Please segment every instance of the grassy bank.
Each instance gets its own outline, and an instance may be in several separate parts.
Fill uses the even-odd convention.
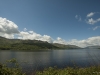
[[[0,62],[0,75],[27,75],[24,73],[22,73],[22,69],[21,68],[16,60],[17,59],[10,59],[12,60],[8,60],[5,64],[1,64]],[[13,67],[10,67],[6,65],[9,64],[13,64]]]
[[[90,66],[92,67],[80,68],[73,68],[69,67],[62,69],[54,68],[50,67],[47,69],[42,70],[44,71],[39,71],[35,74],[38,75],[100,75],[100,66]]]
[[[100,66],[91,66],[93,67],[81,68],[73,68],[69,67],[61,69],[49,67],[48,69],[44,69],[43,71],[37,71],[35,75],[100,75]],[[11,68],[8,68],[10,67],[0,65],[0,75],[26,75],[24,72],[23,74],[21,69],[16,67],[15,69],[15,67]]]
[[[52,67],[46,68],[42,71],[37,71],[35,75],[100,75],[100,66],[92,66],[90,67],[80,68],[76,67],[76,68],[69,67],[61,69],[59,69],[56,67]],[[5,64],[0,64],[0,75],[26,75],[26,74],[22,72],[22,69],[18,63],[16,59],[10,59],[12,60],[8,60]],[[15,65],[12,67],[7,66],[8,63]]]

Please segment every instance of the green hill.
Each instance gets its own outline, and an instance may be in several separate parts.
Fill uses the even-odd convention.
[[[79,47],[72,45],[67,45],[59,44],[55,43],[57,44],[52,44],[45,41],[35,40],[28,40],[14,39],[9,39],[2,37],[0,37],[0,50],[45,50],[58,49],[72,49],[79,48]]]
[[[80,47],[73,45],[67,45],[55,43],[53,45],[60,48],[65,49],[76,49],[80,48]]]
[[[100,45],[94,45],[96,46],[90,46],[84,48],[91,49],[100,49]]]

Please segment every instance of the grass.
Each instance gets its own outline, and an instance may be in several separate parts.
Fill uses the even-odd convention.
[[[100,75],[100,66],[90,66],[92,67],[87,67],[83,68],[75,67],[76,68],[69,67],[61,69],[59,69],[56,67],[52,67],[46,68],[42,71],[37,71],[35,75]],[[25,75],[27,74],[23,73],[21,68],[16,59],[10,59],[12,60],[8,60],[6,64],[0,64],[0,75]],[[14,64],[14,66],[12,67],[7,66],[8,63]]]
[[[80,68],[76,68],[68,67],[63,69],[59,69],[54,67],[55,68],[52,67],[47,68],[49,69],[43,69],[45,70],[36,72],[36,75],[100,75],[100,66],[90,66],[92,67]]]

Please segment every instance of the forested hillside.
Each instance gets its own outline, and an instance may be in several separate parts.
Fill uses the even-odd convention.
[[[0,37],[0,50],[45,50],[58,49],[66,49],[79,48],[79,47],[73,45],[72,47],[72,45],[68,45],[56,44],[52,44],[45,41],[35,40],[28,40],[14,39],[9,39],[2,37]]]

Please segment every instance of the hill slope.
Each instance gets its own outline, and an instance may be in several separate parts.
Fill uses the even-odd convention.
[[[99,48],[100,50],[100,46],[96,45],[97,46],[89,46],[85,48],[92,49],[98,49]]]
[[[72,45],[65,45],[59,44],[55,43],[57,44],[52,44],[45,41],[35,40],[27,40],[13,39],[9,39],[1,37],[0,38],[0,49],[3,50],[43,50],[41,49],[45,50],[56,49],[72,49],[79,48],[79,47]]]
[[[73,45],[67,45],[55,43],[53,45],[57,47],[59,47],[63,49],[76,49],[80,48],[80,47]]]

